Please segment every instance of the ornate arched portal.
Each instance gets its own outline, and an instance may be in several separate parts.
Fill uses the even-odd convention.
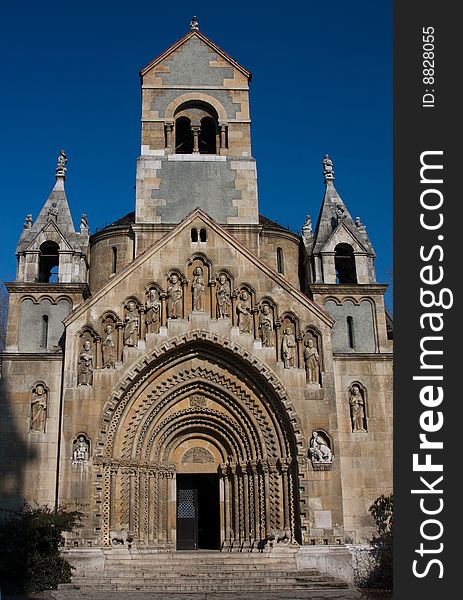
[[[297,419],[285,390],[269,369],[239,345],[206,332],[193,332],[164,343],[128,373],[119,388],[105,406],[95,458],[96,488],[101,490],[103,507],[101,525],[103,543],[108,545],[110,529],[128,528],[139,545],[175,548],[177,543],[178,505],[177,485],[184,474],[215,474],[218,489],[217,500],[219,546],[237,549],[260,546],[267,539],[284,531],[289,541],[299,539],[297,456],[304,453]]]

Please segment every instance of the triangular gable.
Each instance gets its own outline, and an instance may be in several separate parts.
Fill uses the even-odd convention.
[[[356,235],[355,236],[349,227],[345,223],[341,221],[333,231],[332,233],[319,252],[333,252],[336,245],[340,243],[347,243],[351,245],[355,252],[362,252],[369,254],[370,252]]]
[[[196,36],[218,54],[232,66],[237,69],[250,80],[252,76],[251,72],[242,66],[222,49],[198,30],[194,30],[189,32],[146,66],[140,71],[140,77],[143,77],[152,69],[167,58],[189,40],[193,37]]]
[[[63,233],[62,233],[55,222],[49,220],[36,234],[28,245],[25,250],[27,251],[31,250],[38,249],[43,242],[37,243],[38,238],[44,233],[45,241],[50,240],[57,241],[53,240],[53,236],[50,236],[50,232],[57,234],[60,240],[64,243],[68,250],[74,250]]]
[[[128,266],[110,280],[93,295],[73,310],[63,321],[66,327],[102,298],[111,290],[119,284],[159,251],[172,240],[183,230],[189,227],[194,220],[199,218],[234,248],[254,265],[256,269],[264,273],[289,294],[313,313],[331,328],[334,324],[334,320],[319,306],[298,290],[274,270],[260,260],[250,251],[242,245],[223,228],[200,209],[195,209],[178,225],[171,231],[132,261]]]

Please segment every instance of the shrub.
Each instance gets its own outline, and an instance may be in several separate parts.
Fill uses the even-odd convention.
[[[77,511],[69,511],[59,508],[55,511],[45,506],[33,507],[26,504],[22,511],[4,513],[0,521],[0,580],[2,584],[2,590],[10,592],[24,592],[41,591],[47,589],[56,589],[59,583],[69,583],[72,569],[71,565],[60,556],[59,548],[63,541],[63,532],[72,532],[78,527],[83,514]]]
[[[372,543],[377,556],[377,566],[374,575],[380,586],[387,589],[392,589],[393,585],[393,559],[392,555],[393,545],[393,494],[387,496],[382,495],[376,499],[369,510],[375,521],[379,535],[373,536]]]

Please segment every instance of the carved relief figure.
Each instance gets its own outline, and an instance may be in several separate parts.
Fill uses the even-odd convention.
[[[64,176],[66,173],[67,169],[66,164],[67,166],[67,156],[64,150],[60,150],[60,152],[57,161],[56,171],[56,175],[60,176]]]
[[[56,222],[59,211],[56,201],[55,203],[54,201],[48,211],[48,218]]]
[[[366,431],[365,403],[362,393],[358,385],[353,385],[350,391],[350,396],[349,401],[351,413],[352,424],[353,432],[358,431]]]
[[[282,348],[282,355],[284,363],[284,368],[289,368],[295,366],[295,362],[296,342],[295,336],[291,328],[285,328],[283,333]]]
[[[314,431],[311,438],[310,442],[309,455],[312,461],[319,462],[332,463],[332,452],[327,442],[323,437],[318,431]]]
[[[31,405],[30,430],[33,431],[45,432],[47,409],[47,392],[43,384],[37,384],[33,393]]]
[[[74,444],[73,459],[73,463],[84,463],[88,462],[89,456],[89,443],[82,434]]]
[[[217,297],[217,318],[229,318],[231,309],[231,297],[230,284],[225,275],[221,274],[219,277],[216,295]]]
[[[203,269],[200,267],[196,267],[194,271],[193,284],[192,282],[193,298],[193,310],[203,312],[205,311],[205,283],[203,275]]]
[[[78,361],[78,385],[92,385],[93,380],[94,360],[94,356],[91,349],[92,344],[89,340],[85,340],[82,350],[80,353]]]
[[[274,343],[273,338],[273,317],[272,312],[270,306],[266,305],[262,305],[261,313],[259,319],[259,326],[261,341],[263,347],[273,347]]]
[[[113,335],[113,328],[111,324],[106,324],[104,328],[105,335],[103,341],[102,345],[103,363],[103,368],[115,368],[116,356],[116,344]]]
[[[148,299],[146,303],[146,319],[147,333],[159,333],[160,322],[161,318],[161,302],[158,291],[155,287],[149,290],[149,294]]]
[[[320,381],[320,357],[313,338],[308,338],[305,344],[304,357],[307,379],[307,383],[312,384],[318,384]]]
[[[137,346],[138,341],[139,329],[139,319],[137,307],[136,303],[133,301],[129,301],[126,308],[127,312],[125,319],[125,324],[123,337],[124,339],[124,345],[131,347]]]
[[[182,318],[182,306],[183,292],[181,284],[178,275],[174,273],[171,275],[169,280],[170,284],[167,290],[167,306],[168,318]]]
[[[240,333],[252,333],[252,317],[251,306],[248,292],[244,290],[240,293],[240,298],[236,308],[238,315],[238,325]]]

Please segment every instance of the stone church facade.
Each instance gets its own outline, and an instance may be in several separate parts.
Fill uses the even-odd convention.
[[[322,162],[326,191],[315,226],[307,216],[300,237],[259,214],[256,165],[252,156],[249,105],[250,73],[199,31],[194,21],[190,32],[142,70],[141,154],[137,161],[136,210],[91,236],[85,214],[76,232],[65,192],[67,156],[60,152],[54,188],[35,220],[28,214],[17,248],[17,279],[7,284],[10,296],[7,342],[2,358],[1,397],[1,508],[15,508],[24,501],[68,506],[85,512],[82,529],[67,541],[71,547],[109,547],[118,531],[129,531],[135,546],[165,550],[205,548],[239,551],[260,549],[272,543],[308,545],[358,543],[370,538],[372,523],[368,508],[380,494],[392,491],[392,340],[383,298],[387,287],[376,282],[373,247],[359,218],[354,220],[334,187],[334,165],[327,155]]]

